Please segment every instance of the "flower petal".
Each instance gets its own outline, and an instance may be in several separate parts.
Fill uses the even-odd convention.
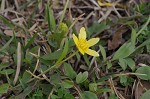
[[[99,42],[99,38],[93,38],[87,41],[89,47],[93,46],[94,45]]]
[[[79,47],[77,46],[79,50],[81,53],[82,54],[84,55],[85,52]]]
[[[76,45],[78,45],[78,39],[74,33],[73,35],[73,39]]]
[[[84,53],[86,53],[92,56],[99,56],[98,52],[97,52],[93,50],[89,49]]]
[[[86,32],[84,27],[83,26],[80,30],[79,37],[79,39],[86,39]]]

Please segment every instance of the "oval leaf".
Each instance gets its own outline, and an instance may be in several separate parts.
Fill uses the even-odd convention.
[[[78,84],[84,82],[88,77],[88,72],[86,71],[83,73],[80,72],[76,77],[76,81]]]
[[[106,52],[103,46],[100,45],[100,47],[99,45],[100,49],[104,62],[106,59]]]
[[[127,67],[126,60],[121,58],[119,60],[119,65],[123,68],[121,69],[126,70]]]
[[[0,94],[2,94],[7,93],[9,85],[10,84],[3,84],[1,85],[0,86]]]
[[[74,84],[73,81],[68,80],[64,80],[62,83],[62,86],[65,88],[72,88]]]
[[[126,62],[127,64],[131,69],[133,72],[135,69],[135,64],[134,60],[130,58],[126,58]]]
[[[136,70],[136,73],[143,74],[143,75],[137,75],[137,77],[139,77],[141,79],[146,80],[150,80],[150,67],[148,66],[144,66],[139,68]],[[145,74],[146,75],[144,75],[144,74]]]
[[[116,52],[114,55],[112,60],[116,60],[122,58],[126,58],[127,57],[135,51],[135,47],[131,45],[133,44],[130,43],[124,43]]]
[[[131,42],[133,46],[135,46],[136,40],[136,32],[134,28],[132,28],[131,38]]]
[[[141,99],[149,99],[150,95],[150,90],[148,90],[142,95]]]
[[[98,99],[97,95],[96,94],[89,91],[85,91],[81,94],[82,98],[80,99]]]
[[[76,77],[77,74],[76,73],[73,69],[71,65],[67,63],[64,63],[65,74],[70,78],[72,79]]]

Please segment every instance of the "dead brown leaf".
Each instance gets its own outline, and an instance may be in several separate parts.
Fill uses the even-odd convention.
[[[127,28],[128,27],[123,26],[119,27],[119,28],[116,32],[115,34],[114,32],[114,36],[113,34],[112,40],[108,40],[108,50],[115,50],[118,46],[119,48],[119,46],[122,42],[122,37],[123,33],[124,33],[129,29]]]
[[[8,36],[14,36],[14,34],[13,30],[4,30],[4,33]],[[18,32],[15,34],[17,38],[18,37],[25,38],[27,36],[24,34],[20,32],[22,31]]]
[[[0,56],[0,62],[3,63],[9,63],[11,61],[11,57],[7,55],[2,56],[4,55]]]
[[[145,81],[138,81],[136,85],[135,92],[135,96],[134,94],[135,98],[136,99],[140,99],[142,95],[145,91],[146,90],[150,89],[150,83]]]

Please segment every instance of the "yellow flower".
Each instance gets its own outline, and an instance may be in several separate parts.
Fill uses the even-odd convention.
[[[73,39],[78,49],[81,53],[82,54],[84,55],[86,53],[92,56],[99,56],[99,54],[95,51],[91,49],[88,48],[96,44],[97,42],[98,44],[99,38],[93,38],[89,40],[86,40],[86,32],[84,27],[83,26],[80,30],[79,36],[78,39],[74,33],[73,35]]]
[[[114,5],[111,3],[103,3],[99,1],[98,0],[98,4],[101,6],[105,6],[112,7]]]

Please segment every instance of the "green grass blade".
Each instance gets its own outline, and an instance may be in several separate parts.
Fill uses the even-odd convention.
[[[12,21],[10,21],[4,17],[5,16],[0,15],[0,21],[1,19],[4,23],[6,25],[12,29],[14,28],[14,25],[10,22]]]
[[[61,24],[65,15],[67,7],[69,3],[69,0],[67,0],[67,1],[64,8],[63,12],[61,16],[60,21],[58,26]]]
[[[28,49],[31,45],[31,43],[32,45],[35,38],[37,35],[37,33],[35,33],[31,39],[29,41],[25,47],[25,49]]]
[[[10,44],[12,42],[14,38],[14,36],[0,49],[0,52],[4,51]]]
[[[135,46],[136,40],[136,32],[134,28],[132,28],[131,39],[131,43],[134,47]]]
[[[46,9],[46,14],[48,23],[49,31],[51,31],[55,32],[56,28],[56,24],[53,11],[47,4]]]

